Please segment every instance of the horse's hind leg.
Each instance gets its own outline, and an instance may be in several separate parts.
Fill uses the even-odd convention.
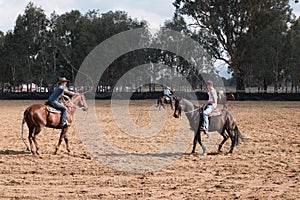
[[[36,148],[36,154],[39,155],[38,149],[39,151],[39,145],[37,141],[37,138],[36,138],[39,133],[40,133],[41,129],[40,127],[36,127],[34,130],[34,136],[32,138]]]
[[[223,141],[219,144],[218,148],[218,152],[221,153],[222,152],[222,148],[224,144],[228,139],[229,138],[227,134],[226,135],[225,130],[224,128],[220,134],[223,136]]]
[[[236,142],[235,137],[236,137],[235,134],[234,130],[229,129],[227,132],[229,133],[229,136],[231,140],[231,144],[230,149],[228,153],[228,154],[232,154],[235,146],[236,146],[236,144],[235,140]]]
[[[36,154],[35,153],[33,149],[33,134],[34,128],[30,127],[29,128],[29,132],[28,137],[30,148],[32,154]]]

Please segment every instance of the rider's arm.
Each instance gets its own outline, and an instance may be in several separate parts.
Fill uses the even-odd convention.
[[[213,104],[217,102],[215,98],[213,96],[211,101],[207,101],[207,104]]]
[[[208,100],[206,104],[212,104],[217,103],[217,101],[216,94],[213,94],[213,91],[211,94],[210,92],[211,98],[208,98],[212,100]]]
[[[64,89],[64,94],[75,95],[77,93],[67,90],[68,89]]]

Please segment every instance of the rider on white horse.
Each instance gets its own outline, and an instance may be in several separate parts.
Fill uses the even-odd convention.
[[[209,122],[208,117],[212,112],[213,110],[217,108],[217,93],[213,86],[213,82],[210,80],[209,79],[206,83],[206,84],[207,91],[209,98],[205,105],[204,104],[203,117],[203,130],[207,132],[209,127]]]

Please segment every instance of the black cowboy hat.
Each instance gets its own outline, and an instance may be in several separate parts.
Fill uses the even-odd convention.
[[[59,79],[59,83],[66,82],[70,81],[68,80],[64,77],[60,77]]]

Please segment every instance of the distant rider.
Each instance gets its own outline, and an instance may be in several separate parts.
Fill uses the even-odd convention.
[[[48,104],[53,107],[61,111],[62,112],[61,117],[60,123],[60,127],[65,127],[67,124],[67,107],[58,101],[64,94],[74,95],[77,93],[68,90],[66,87],[68,80],[64,77],[60,77],[59,80],[58,86],[55,88],[53,92],[48,99]]]
[[[171,88],[167,86],[166,88],[165,86],[164,92],[163,90],[164,95],[170,98],[170,102],[172,105],[173,99],[173,97],[171,95],[174,93],[169,89]]]

